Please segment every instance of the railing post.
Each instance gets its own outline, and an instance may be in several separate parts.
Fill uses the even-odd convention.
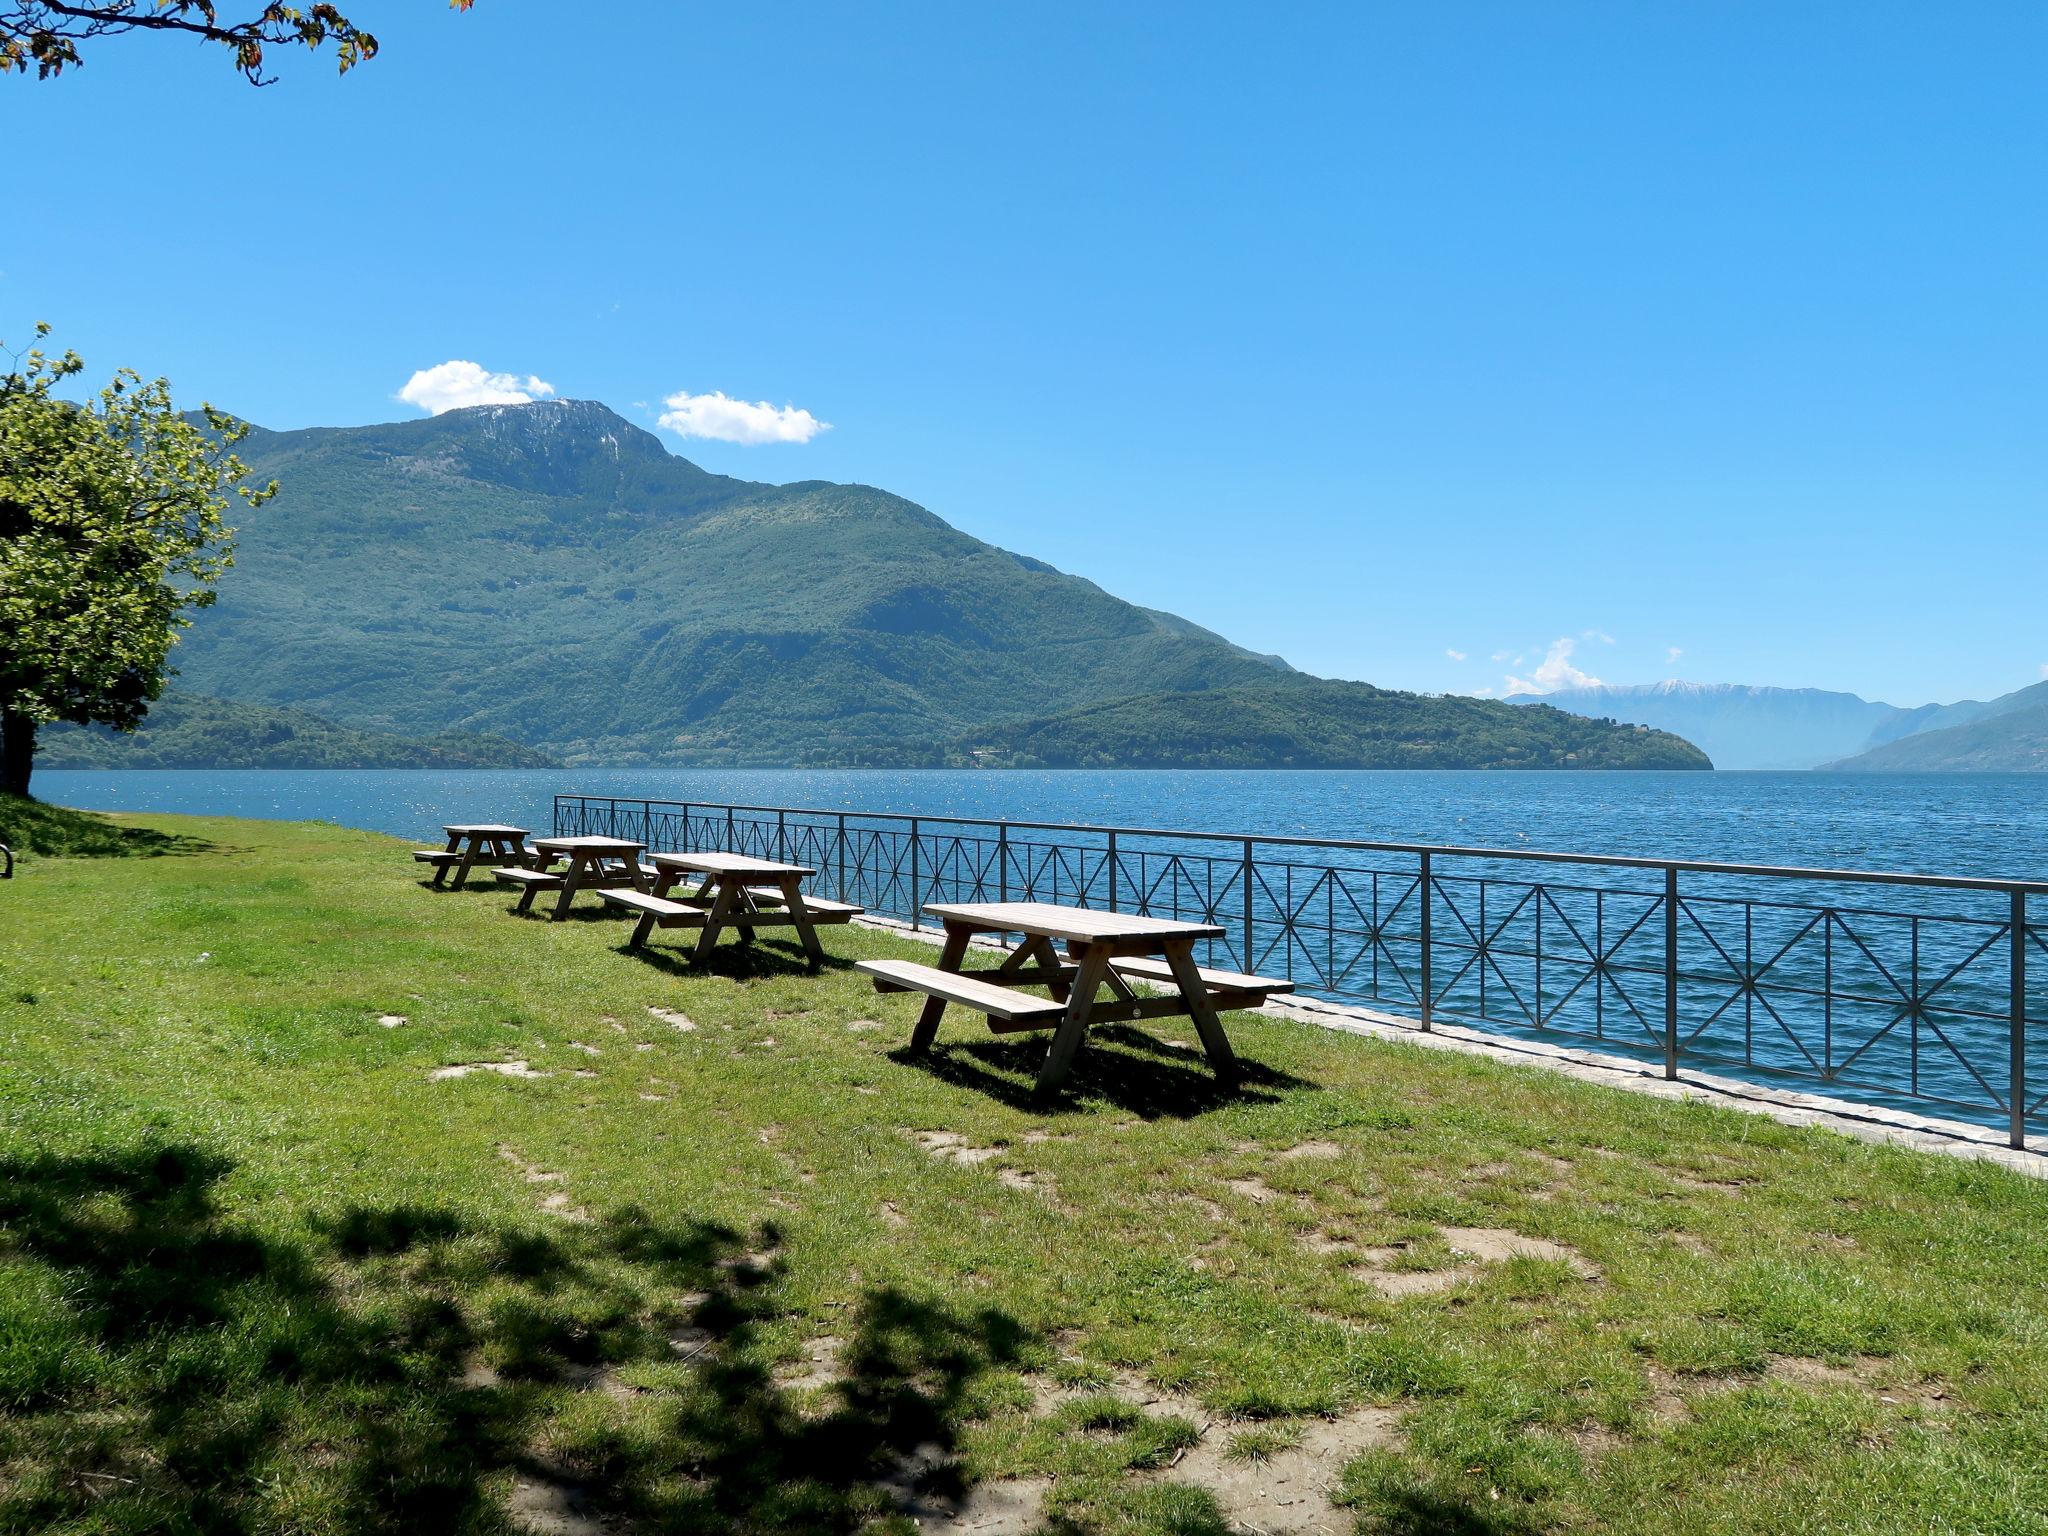
[[[1253,841],[1248,838],[1243,841],[1242,886],[1243,917],[1242,922],[1242,969],[1248,973],[1256,969],[1253,954]]]
[[[846,900],[846,840],[845,813],[837,814],[837,861],[838,887],[835,893],[835,898],[842,901]]]
[[[1679,1027],[1679,971],[1678,948],[1679,912],[1678,869],[1667,866],[1664,897],[1665,959],[1664,1078],[1675,1081],[1678,1075]]]
[[[998,822],[999,886],[999,900],[1005,902],[1009,900],[1008,893],[1008,833],[1007,822]]]
[[[734,810],[732,806],[727,806],[725,817],[726,827],[724,852],[736,852]]]
[[[786,823],[786,809],[777,809],[777,851],[776,858],[778,862],[787,862]]]
[[[652,801],[643,802],[643,836],[641,840],[643,849],[651,850]]]
[[[921,901],[920,856],[918,830],[918,818],[912,817],[910,821],[911,859],[910,883],[911,887],[910,900],[913,931],[921,930]]]
[[[1118,908],[1117,837],[1116,831],[1112,830],[1107,833],[1108,881],[1108,905],[1110,911],[1115,912]]]
[[[2026,1091],[2025,1031],[2027,1020],[2026,997],[2026,892],[2015,890],[2011,895],[2010,932],[2010,1063],[2009,1084],[2010,1106],[2009,1146],[2024,1150],[2026,1129]]]
[[[1433,1020],[1432,932],[1433,885],[1432,856],[1426,849],[1419,853],[1420,867],[1418,885],[1420,904],[1420,952],[1419,975],[1421,1029],[1426,1032],[1432,1030]]]

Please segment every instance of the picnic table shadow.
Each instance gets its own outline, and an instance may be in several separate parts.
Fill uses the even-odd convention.
[[[1189,1118],[1224,1108],[1275,1102],[1287,1093],[1316,1086],[1308,1080],[1239,1055],[1235,1080],[1220,1079],[1199,1049],[1180,1049],[1130,1025],[1112,1024],[1092,1028],[1066,1079],[1051,1093],[1038,1092],[1034,1078],[1050,1040],[1049,1033],[980,1039],[942,1038],[922,1053],[905,1046],[888,1053],[892,1061],[924,1071],[943,1082],[984,1093],[1011,1107],[1037,1114],[1079,1113],[1106,1103],[1144,1120]]]
[[[35,1529],[88,1521],[101,1528],[254,1532],[316,1508],[340,1531],[504,1530],[503,1488],[562,1530],[594,1524],[688,1532],[853,1532],[896,1507],[883,1480],[918,1477],[921,1495],[957,1496],[959,1473],[947,1470],[970,1381],[985,1369],[1018,1361],[1027,1330],[1000,1310],[957,1311],[880,1286],[863,1290],[843,1332],[843,1380],[804,1412],[761,1361],[759,1330],[777,1315],[780,1234],[691,1219],[666,1224],[629,1208],[582,1225],[544,1217],[499,1226],[440,1205],[352,1206],[284,1230],[225,1213],[215,1195],[234,1165],[196,1145],[137,1142],[112,1151],[0,1159],[0,1227],[15,1257],[49,1280],[8,1365],[11,1476],[0,1487],[0,1528]],[[636,1366],[663,1388],[630,1431],[611,1432],[588,1393],[637,1399]]]
[[[647,943],[636,949],[621,943],[615,951],[675,977],[720,977],[739,981],[774,976],[813,976],[850,970],[855,962],[828,952],[821,962],[813,964],[797,941],[779,938],[768,939],[757,935],[751,943],[743,945],[724,937],[701,963],[695,958],[693,947]]]

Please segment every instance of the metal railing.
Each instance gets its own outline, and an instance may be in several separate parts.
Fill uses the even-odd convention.
[[[1226,933],[1206,946],[1205,963],[1287,977],[1307,996],[1380,1006],[1431,1025],[1448,1019],[1522,1036],[1569,1037],[1659,1060],[1666,1078],[1688,1063],[1818,1084],[1827,1094],[1920,1110],[1936,1105],[2002,1126],[2014,1147],[2048,1124],[2048,964],[2029,965],[2032,950],[2048,956],[2048,931],[2029,922],[2028,897],[2048,895],[2048,882],[1794,868],[1680,860],[563,795],[554,797],[554,832],[635,838],[654,850],[743,852],[808,865],[818,894],[921,925],[927,901],[1039,900],[1214,922]],[[1893,891],[1900,908],[1870,905],[1872,887]]]

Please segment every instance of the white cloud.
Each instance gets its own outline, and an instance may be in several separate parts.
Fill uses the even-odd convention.
[[[2048,662],[2043,662],[2040,667],[2040,674],[2043,679],[2048,679]]]
[[[1506,649],[1502,649],[1492,653],[1491,660],[1496,663],[1505,663],[1510,659],[1512,652]]]
[[[750,403],[730,398],[720,391],[695,396],[685,391],[672,394],[664,399],[665,410],[657,417],[658,425],[686,438],[697,438],[751,445],[774,443],[805,443],[831,426],[815,418],[809,411],[786,405],[778,409],[766,402]]]
[[[1665,660],[1666,666],[1675,664],[1684,654],[1683,648],[1676,646],[1672,646],[1667,649]],[[2044,668],[2044,675],[2048,675],[2048,668]]]
[[[489,372],[473,361],[451,360],[414,373],[395,398],[437,415],[452,409],[479,405],[525,403],[556,394],[553,386],[537,377]]]
[[[1507,694],[1545,694],[1561,688],[1599,686],[1601,680],[1574,665],[1571,659],[1577,642],[1569,637],[1561,637],[1551,643],[1544,659],[1536,667],[1531,678],[1526,679],[1510,675],[1505,680]]]
[[[1616,643],[1615,638],[1607,632],[1597,629],[1588,629],[1582,632],[1581,638],[1610,646]]]
[[[1447,648],[1445,654],[1449,659],[1455,662],[1464,662],[1467,658],[1467,654],[1461,651],[1451,648]]]
[[[1472,690],[1472,696],[1481,698],[1490,697],[1495,690],[1489,685],[1478,687]]]

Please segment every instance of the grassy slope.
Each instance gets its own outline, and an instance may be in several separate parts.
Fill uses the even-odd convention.
[[[1709,769],[1712,763],[1695,746],[1663,731],[1628,729],[1535,705],[1453,696],[1433,697],[1383,690],[1359,682],[1293,679],[1200,692],[1119,699],[1028,722],[997,726],[961,742],[960,751],[983,749],[1007,765],[1215,768],[1600,768]]]
[[[501,737],[447,733],[414,740],[386,733],[358,731],[303,710],[239,703],[194,694],[174,693],[154,704],[140,729],[128,734],[66,726],[45,727],[39,739],[38,767],[161,769],[212,768],[394,768],[553,767],[548,756]]]
[[[144,825],[210,851],[133,861],[32,860],[0,900],[0,1529],[495,1529],[514,1477],[580,1478],[605,1509],[649,1529],[847,1531],[885,1507],[868,1480],[899,1448],[955,1445],[971,1478],[1056,1472],[1051,1507],[1079,1530],[1218,1531],[1170,1463],[1196,1427],[1098,1397],[1034,1414],[1034,1378],[1100,1385],[1121,1370],[1199,1397],[1210,1436],[1284,1437],[1302,1417],[1378,1402],[1401,1410],[1405,1444],[1357,1459],[1346,1482],[1365,1527],[1406,1531],[2042,1531],[2048,1502],[2048,1238],[2041,1187],[1999,1171],[1258,1018],[1231,1020],[1253,1084],[1220,1098],[1195,1060],[1135,1033],[1084,1054],[1071,1097],[1036,1109],[1021,1096],[1035,1047],[953,1019],[930,1065],[895,1057],[914,1010],[837,966],[809,978],[773,943],[708,975],[619,953],[616,921],[514,922],[500,893],[428,894],[391,840],[335,828],[149,817]],[[1520,1258],[1444,1294],[1387,1301],[1306,1234],[1406,1248],[1402,1266],[1445,1263],[1438,1225],[1512,1228],[1572,1245],[1601,1275]],[[819,1336],[840,1339],[849,1388],[811,1391],[778,1378]],[[906,1132],[926,1128],[1005,1151],[973,1167],[933,1159]],[[516,1056],[547,1076],[429,1081],[440,1064]],[[828,937],[833,957],[929,951],[845,928]],[[1774,1354],[1836,1361],[1842,1374],[1772,1363]],[[1004,1186],[1000,1169],[1037,1174],[1038,1194]],[[688,1034],[649,1014],[686,1011]]]

